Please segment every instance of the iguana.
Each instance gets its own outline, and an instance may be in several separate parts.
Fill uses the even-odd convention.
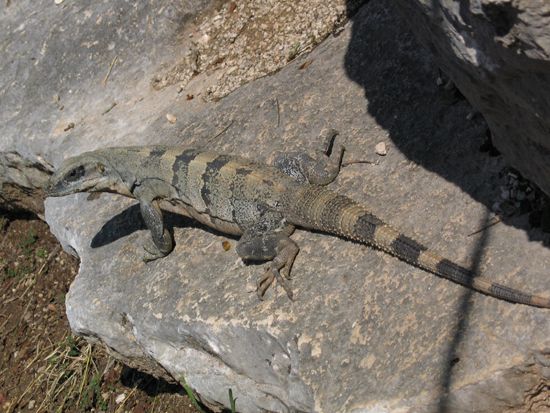
[[[332,131],[326,135],[326,148],[315,156],[294,153],[279,155],[271,167],[238,157],[203,150],[163,146],[123,147],[110,148],[88,152],[66,160],[52,176],[47,191],[48,196],[62,196],[78,192],[115,192],[138,200],[142,216],[152,236],[152,244],[145,246],[146,254],[144,262],[167,256],[173,250],[173,240],[163,221],[160,205],[176,205],[181,213],[221,232],[241,236],[235,251],[244,260],[270,261],[265,274],[257,283],[258,294],[261,299],[275,278],[292,300],[292,292],[286,283],[299,248],[290,237],[295,227],[317,230],[376,247],[412,265],[490,296],[511,302],[546,308],[550,308],[550,299],[525,293],[496,283],[479,276],[430,250],[418,242],[387,225],[364,206],[324,187],[336,178],[339,172],[345,147],[334,142],[336,132]]]

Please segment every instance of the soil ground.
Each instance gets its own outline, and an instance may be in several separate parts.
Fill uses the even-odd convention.
[[[78,270],[78,260],[64,252],[43,221],[31,217],[0,214],[0,412],[122,412],[139,413],[160,412],[197,413],[181,386],[169,384],[124,366],[117,362],[102,349],[72,335],[65,313],[65,295]]]

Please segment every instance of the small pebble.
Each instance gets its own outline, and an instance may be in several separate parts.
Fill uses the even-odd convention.
[[[385,156],[387,153],[387,148],[385,142],[379,142],[375,147],[375,153],[381,156]]]
[[[34,409],[36,402],[35,400],[30,400],[27,407],[28,407],[29,411],[30,410]]]
[[[73,122],[69,122],[65,128],[62,130],[66,132],[70,130],[75,128],[75,123]]]
[[[115,403],[118,404],[122,403],[125,399],[126,398],[126,394],[124,393],[120,393],[122,394],[117,395],[115,399]]]
[[[173,114],[169,113],[166,114],[166,119],[171,123],[173,124],[176,123],[177,119]]]

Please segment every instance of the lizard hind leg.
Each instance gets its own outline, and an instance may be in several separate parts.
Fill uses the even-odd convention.
[[[258,227],[245,231],[236,248],[236,252],[242,259],[258,261],[270,261],[264,275],[257,283],[257,293],[259,298],[263,299],[264,294],[276,278],[291,300],[293,298],[293,294],[287,281],[290,277],[290,272],[294,261],[299,251],[297,244],[288,237],[294,228],[288,225],[278,229],[263,231],[257,231]]]
[[[343,145],[334,143],[338,132],[333,129],[326,129],[321,132],[321,137],[324,141],[324,150],[318,150],[314,157],[304,153],[282,153],[277,155],[274,161],[274,166],[286,174],[294,178],[300,182],[306,182],[317,185],[327,185],[333,181],[339,173],[342,161],[344,150]]]

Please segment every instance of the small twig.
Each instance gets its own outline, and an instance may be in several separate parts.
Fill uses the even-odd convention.
[[[493,217],[495,218],[491,218],[496,221],[494,221],[469,234],[468,233],[467,237],[470,237],[484,231],[489,228],[501,222],[501,219],[498,217]]]
[[[33,300],[28,300],[28,301],[24,309],[21,314],[21,315],[17,324],[19,325],[23,319],[26,313],[29,308],[32,301]]]
[[[42,273],[49,265],[61,250],[61,245],[58,244],[54,249],[48,256],[46,260],[37,273],[37,275],[41,275]]]
[[[41,374],[34,378],[14,404],[10,405],[7,410],[6,413],[11,413],[15,407],[19,406],[21,402],[25,396],[31,389],[35,384],[37,382],[41,380],[45,373],[41,373]]]
[[[85,365],[81,383],[78,394],[78,398],[76,404],[79,407],[80,403],[83,393],[85,384],[87,383],[87,378],[91,360],[92,356],[91,355],[91,346],[86,349],[88,350],[86,355],[85,356]]]
[[[25,281],[29,281],[29,284],[25,289],[18,297],[13,297],[16,299],[20,299],[24,297],[30,289],[32,287],[36,284],[36,276],[29,278],[25,277],[20,280],[15,289],[19,289],[20,286],[24,284]]]
[[[75,128],[75,123],[73,122],[69,122],[65,128],[64,127],[63,131],[66,132],[70,130]]]
[[[278,99],[279,98],[275,97],[275,101],[277,112],[277,129],[280,125],[280,108],[279,104]]]
[[[247,27],[249,23],[249,21],[246,21],[231,40],[231,43],[235,43],[235,42],[237,39],[244,31]],[[221,32],[216,33],[211,42],[216,39],[219,35],[219,34],[223,32],[224,31],[219,31]]]
[[[41,342],[40,340],[37,344],[36,349],[35,356],[24,368],[24,370],[26,370],[39,358],[41,354],[40,351],[40,346]]]
[[[107,73],[102,82],[104,87],[106,85],[109,78],[113,68],[118,58],[118,56],[115,56],[112,61],[110,65]]]
[[[212,142],[228,130],[232,125],[234,121],[235,120],[231,120],[229,124],[222,130],[217,134],[208,140],[208,143]]]
[[[11,317],[12,315],[11,313],[10,315],[6,317],[6,319],[0,326],[0,331],[3,330],[3,329]]]
[[[0,337],[2,339],[9,336],[9,335],[19,327],[20,321],[16,323],[7,331],[3,332],[3,333]]]
[[[21,297],[13,297],[9,299],[4,302],[3,304],[6,305],[20,298]]]
[[[135,385],[129,393],[124,399],[121,403],[119,407],[116,409],[115,413],[121,413],[126,403],[134,394],[143,381],[140,378],[135,384]],[[152,379],[147,380],[150,382]]]
[[[349,160],[351,161],[342,162],[341,166],[344,167],[351,166],[349,165],[356,164],[373,164],[378,165],[379,163],[379,161],[357,160]]]
[[[114,102],[103,112],[102,111],[102,115],[104,115],[110,112],[117,104],[118,103]]]

